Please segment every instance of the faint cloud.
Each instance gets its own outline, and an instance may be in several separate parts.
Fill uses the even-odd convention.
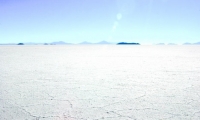
[[[117,28],[117,26],[120,24],[116,21],[115,21],[112,29],[113,33]]]
[[[119,21],[122,17],[122,14],[120,13],[117,14],[117,18]]]
[[[124,15],[125,13],[125,15],[130,14],[133,12],[136,5],[136,0],[119,0],[115,1],[117,2],[118,9],[120,12],[121,13]]]
[[[116,20],[114,23],[114,26],[118,26],[119,24]]]
[[[122,15],[123,14],[119,13],[117,15],[117,21],[115,21],[113,26],[112,31],[113,33],[117,28],[117,27],[119,24],[118,20],[119,21],[121,18],[122,20]]]
[[[118,27],[115,26],[113,26],[113,30],[114,30]]]

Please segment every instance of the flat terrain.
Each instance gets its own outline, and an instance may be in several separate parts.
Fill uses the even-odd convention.
[[[106,45],[67,45],[65,46],[0,46],[0,120],[104,120],[102,119],[111,120],[200,120],[200,46],[128,46]]]

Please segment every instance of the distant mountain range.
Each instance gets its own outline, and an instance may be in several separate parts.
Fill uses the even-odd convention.
[[[59,42],[53,42],[49,44],[58,45],[63,45],[67,44],[71,44],[73,43],[68,43],[61,41],[57,41]]]
[[[77,44],[81,44],[84,45],[88,44],[92,44],[92,43],[85,41]]]
[[[34,42],[23,43],[26,45],[71,45],[75,43],[69,43],[62,41],[54,41],[56,42],[46,43],[32,43]],[[106,41],[101,41],[96,43],[86,42],[88,41],[84,41],[80,43],[77,44],[84,45],[94,44],[92,45],[97,44],[113,44],[115,43],[111,43]]]
[[[194,45],[200,45],[200,42],[196,42],[198,43],[194,43]]]
[[[155,44],[158,45],[165,45],[165,43],[157,43],[159,44]]]
[[[195,43],[191,43],[187,42],[182,44],[183,45],[200,45],[200,42]],[[175,43],[167,43],[169,44],[162,43],[158,43],[154,45],[178,45]]]
[[[69,43],[62,41],[54,41],[56,42],[46,43],[48,42],[44,43],[40,43],[28,42],[22,43],[25,45],[71,45],[75,43]],[[93,43],[85,41],[77,44],[84,45],[93,44],[91,45],[99,44],[113,44],[115,43],[111,43],[106,41],[102,41],[95,43]],[[1,45],[16,45],[19,43],[6,43],[4,44],[0,44]]]
[[[76,45],[77,44],[71,43],[68,43],[63,41],[54,41],[56,42],[44,43],[40,43],[28,42],[22,43],[25,45]],[[80,43],[76,43],[78,44],[77,45],[105,45],[108,44],[106,45],[111,44],[116,44],[118,43],[113,43],[105,41],[101,41],[96,43],[86,42],[88,41],[84,41]],[[186,42],[186,43],[181,44],[183,45],[200,45],[200,42],[193,43]],[[178,45],[174,43],[167,43],[169,44],[162,43],[158,43],[153,45]],[[0,45],[16,45],[19,43],[3,43],[1,44],[0,42]]]
[[[190,43],[186,42],[188,43],[183,43],[183,45],[192,45],[192,43]]]
[[[178,44],[172,43],[168,43],[168,45],[176,45]]]
[[[111,43],[106,41],[102,41],[97,43],[95,44],[113,44]]]
[[[93,43],[85,41],[78,44],[114,44],[106,41],[102,41],[95,43]]]

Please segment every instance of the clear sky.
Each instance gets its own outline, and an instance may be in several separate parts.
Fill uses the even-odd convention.
[[[0,0],[0,43],[36,42],[44,42],[63,41],[73,43],[78,43],[83,41],[94,42],[104,41],[115,42],[119,42],[124,41],[129,42],[152,43],[169,43],[200,42],[200,0]]]

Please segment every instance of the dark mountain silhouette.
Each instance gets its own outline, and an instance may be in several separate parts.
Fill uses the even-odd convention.
[[[132,43],[123,42],[119,42],[119,43],[116,44],[119,45],[140,45],[140,43],[136,43],[132,42]]]
[[[19,43],[16,45],[24,45],[24,43]]]

